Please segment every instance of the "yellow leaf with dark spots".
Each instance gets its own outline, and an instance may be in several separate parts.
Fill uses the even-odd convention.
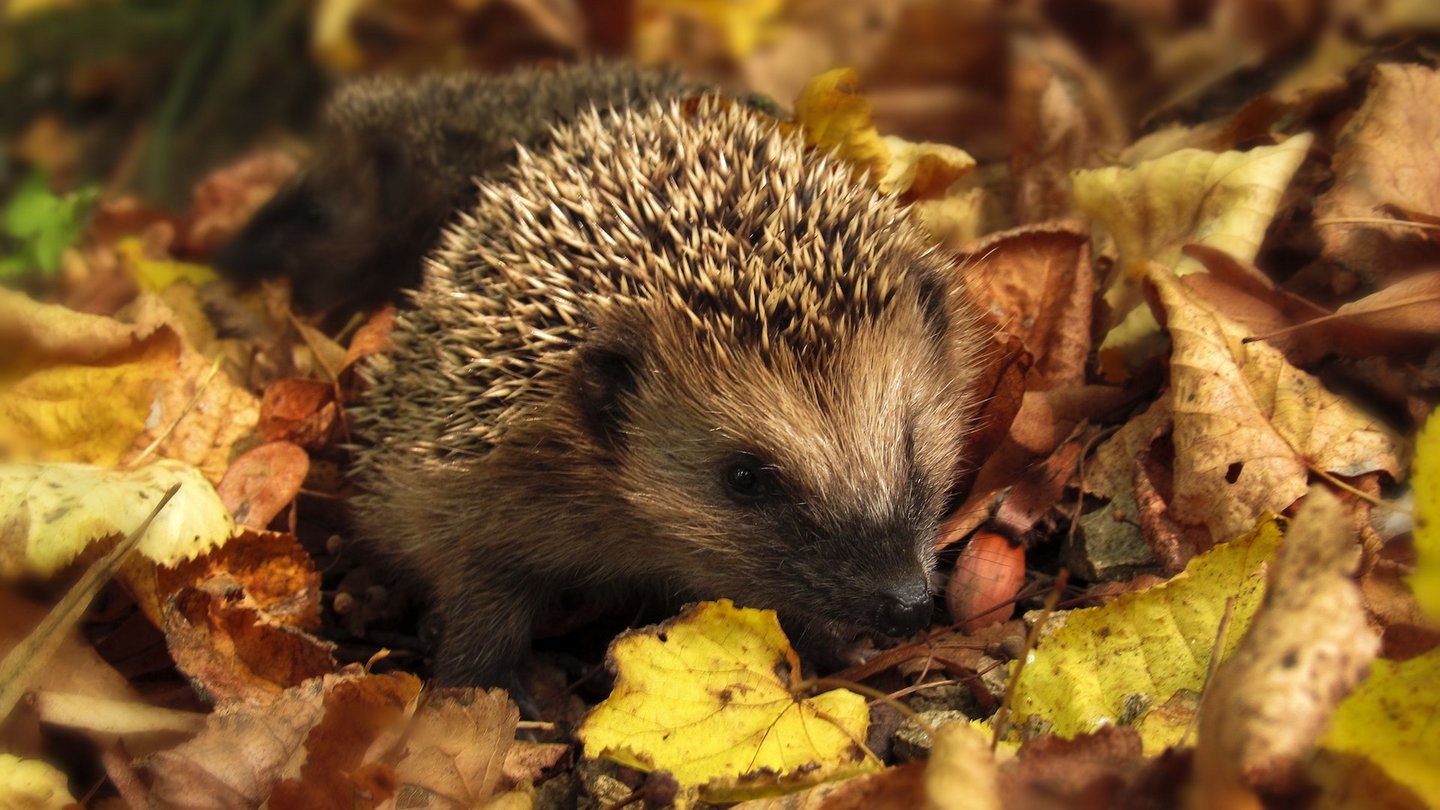
[[[729,600],[697,604],[669,623],[620,636],[611,646],[609,659],[618,679],[611,696],[588,715],[579,732],[587,757],[608,759],[646,771],[666,770],[676,778],[688,798],[719,802],[771,795],[879,769],[881,764],[864,746],[870,717],[864,697],[838,689],[809,698],[801,696],[800,664],[773,612],[736,608]]]

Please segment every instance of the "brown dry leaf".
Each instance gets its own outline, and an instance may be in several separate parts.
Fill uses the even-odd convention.
[[[1420,65],[1387,64],[1376,67],[1366,100],[1340,134],[1333,162],[1335,184],[1315,204],[1316,225],[1324,244],[1324,254],[1372,280],[1440,263],[1440,247],[1415,227],[1375,224],[1375,219],[1401,221],[1387,211],[1390,205],[1430,214],[1440,214],[1440,165],[1434,158],[1433,144],[1440,142],[1440,118],[1433,101],[1440,93],[1440,72]]]
[[[243,454],[232,463],[217,488],[218,493],[238,525],[258,530],[264,530],[276,516],[295,499],[309,469],[309,457],[302,448],[289,442],[280,441],[263,444]]]
[[[973,386],[982,404],[976,427],[971,435],[963,458],[957,460],[960,478],[955,487],[956,492],[965,493],[970,491],[980,470],[972,460],[987,458],[1005,442],[1012,423],[1022,406],[1025,393],[1025,380],[1034,361],[1020,340],[998,329],[993,334],[991,347],[985,354],[988,364]]]
[[[269,701],[299,683],[334,671],[333,646],[288,625],[277,623],[243,601],[232,601],[232,593],[222,579],[206,583],[214,590],[191,587],[181,588],[169,601],[162,623],[170,653],[180,671],[185,674],[198,691],[216,701]]]
[[[173,567],[152,567],[126,578],[140,608],[153,623],[160,627],[169,598],[187,587],[230,590],[231,600],[260,612],[268,622],[308,631],[320,626],[320,573],[315,570],[313,557],[302,548],[294,535],[274,532],[243,530],[218,550]]]
[[[1050,735],[1029,741],[1020,748],[1015,757],[1002,765],[999,772],[998,789],[1007,807],[1064,807],[1073,810],[1099,810],[1130,805],[1125,801],[1127,794],[1147,765],[1138,733],[1131,727],[1109,726],[1093,733],[1077,735],[1072,740]],[[1158,790],[1142,791],[1145,800],[1159,807],[1172,806]]]
[[[373,748],[366,758],[371,766],[392,762],[396,795],[380,805],[381,810],[399,807],[449,809],[480,807],[539,778],[541,772],[569,752],[568,746],[515,742],[514,736],[520,714],[503,690],[459,689],[430,692],[407,726],[403,740],[381,759]],[[518,771],[511,764],[529,760],[525,768]]]
[[[153,452],[160,457],[186,462],[199,469],[214,484],[222,479],[236,447],[252,435],[258,418],[259,404],[250,392],[232,380],[226,372],[212,373],[213,362],[182,341],[176,376],[167,385],[153,390],[152,409],[139,445],[121,459],[126,464],[141,456],[144,448],[155,442]],[[172,328],[178,317],[163,300],[152,294],[143,294],[127,308],[128,318],[143,330]]]
[[[377,733],[400,718],[421,688],[418,679],[404,674],[377,676],[346,674],[311,679],[264,703],[241,701],[222,705],[209,717],[205,729],[191,741],[148,758],[143,764],[153,780],[152,797],[155,806],[179,808],[252,807],[353,807],[360,796],[349,776]],[[275,789],[284,779],[287,785],[282,792]]]
[[[1342,305],[1334,314],[1334,319],[1340,323],[1391,333],[1408,333],[1423,337],[1430,345],[1440,338],[1440,270],[1430,270],[1395,282],[1383,289],[1359,300]]]
[[[196,185],[193,194],[191,220],[184,236],[187,251],[203,255],[208,254],[235,234],[259,207],[272,196],[298,170],[298,163],[291,155],[278,151],[265,151],[246,156],[213,172]]]
[[[1278,288],[1270,278],[1251,263],[1241,261],[1221,250],[1201,245],[1185,245],[1184,254],[1204,265],[1208,272],[1186,275],[1181,282],[1195,295],[1240,324],[1252,335],[1264,335],[1268,343],[1280,350],[1294,363],[1300,365],[1317,358],[1330,349],[1329,341],[1317,338],[1315,333],[1295,332],[1270,335],[1278,330],[1328,314],[1325,309],[1303,298]]]
[[[1011,90],[1007,104],[1007,123],[1012,142],[1010,161],[1014,180],[1013,211],[1016,222],[1038,222],[1076,214],[1070,172],[1101,165],[1102,154],[1116,154],[1127,144],[1127,125],[1108,85],[1070,44],[1057,36],[1016,37],[1016,50],[1011,71]]]
[[[1383,558],[1368,566],[1359,579],[1366,609],[1371,618],[1371,624],[1382,631],[1382,657],[1398,661],[1404,661],[1440,646],[1440,625],[1424,614],[1406,578],[1413,572],[1413,566]],[[1385,551],[1390,552],[1397,547],[1392,543]]]
[[[337,420],[339,409],[335,397],[335,387],[331,384],[311,379],[286,379],[277,381],[265,389],[261,404],[258,431],[263,440],[292,442],[306,448],[317,449],[326,445]]]
[[[421,688],[419,680],[406,672],[334,682],[324,697],[324,718],[307,733],[305,741],[306,756],[297,773],[289,774],[275,786],[266,805],[275,810],[308,810],[319,807],[351,807],[356,800],[382,801],[389,797],[384,791],[398,787],[391,774],[364,767],[366,755],[373,743],[412,713]]]
[[[395,307],[389,304],[373,313],[356,331],[352,338],[341,363],[340,371],[343,379],[357,363],[373,355],[386,354],[393,346],[389,334],[395,322]]]
[[[944,548],[964,538],[997,510],[996,499],[1005,495],[998,511],[1005,512],[1012,493],[1016,503],[1055,503],[1056,484],[1063,488],[1075,470],[1074,457],[1058,458],[1052,457],[1085,421],[1095,421],[1124,407],[1133,399],[1134,394],[1113,386],[1074,386],[1024,393],[1019,408],[997,446],[982,453],[978,451],[967,455],[984,459],[966,499],[945,523],[937,540],[937,548]],[[1062,475],[1030,475],[1037,468]],[[1029,526],[1011,526],[1023,533]],[[1053,460],[1056,469],[1050,470],[1048,459]],[[1043,492],[1053,493],[1047,499]]]
[[[1190,294],[1172,272],[1155,265],[1149,277],[1157,291],[1172,343],[1170,405],[1173,411],[1175,453],[1173,513],[1182,523],[1207,526],[1214,541],[1224,541],[1246,532],[1265,511],[1282,512],[1305,492],[1310,467],[1346,477],[1380,470],[1398,479],[1400,439],[1382,424],[1323,387],[1316,378],[1289,365],[1277,349],[1261,343],[1242,343],[1246,330],[1208,304]]]
[[[734,805],[731,810],[912,810],[925,805],[924,782],[925,762],[914,762],[889,768],[878,773],[820,785],[804,791],[779,797],[751,800]]]
[[[1260,805],[1250,792],[1286,791],[1293,788],[1304,757],[1316,747],[1336,705],[1358,683],[1379,647],[1379,637],[1367,625],[1359,590],[1352,578],[1359,554],[1350,516],[1341,502],[1320,485],[1310,491],[1277,552],[1269,572],[1265,599],[1241,645],[1216,671],[1200,709],[1194,807]]]
[[[1084,383],[1085,365],[1091,346],[1090,329],[1094,284],[1088,246],[1088,234],[1077,226],[1062,223],[1029,226],[992,235],[971,249],[967,262],[966,280],[979,302],[1008,333],[1021,339],[1036,362],[1025,383],[1028,391],[1037,391]]]

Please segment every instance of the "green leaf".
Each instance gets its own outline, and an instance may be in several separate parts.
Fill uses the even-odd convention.
[[[0,211],[0,224],[11,246],[0,264],[0,277],[16,277],[28,271],[37,269],[46,274],[53,274],[59,267],[64,250],[76,242],[83,232],[89,212],[98,197],[98,189],[92,188],[82,189],[64,196],[58,196],[51,191],[41,173],[35,171],[25,179]]]

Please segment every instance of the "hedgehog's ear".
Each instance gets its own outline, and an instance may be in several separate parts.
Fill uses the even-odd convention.
[[[641,367],[640,354],[634,347],[639,345],[618,340],[591,340],[578,349],[574,379],[576,404],[585,424],[599,444],[610,449],[617,449],[625,443],[624,425],[627,415],[625,408],[626,400],[636,390]]]

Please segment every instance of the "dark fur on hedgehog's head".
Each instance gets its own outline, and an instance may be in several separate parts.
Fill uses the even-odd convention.
[[[295,309],[304,312],[319,312],[335,307],[367,308],[388,301],[398,289],[417,286],[421,278],[421,257],[432,246],[456,202],[394,139],[382,133],[368,132],[326,141],[333,149],[322,154],[299,176],[260,209],[239,234],[216,253],[215,263],[226,276],[245,285],[269,278],[291,278]]]

